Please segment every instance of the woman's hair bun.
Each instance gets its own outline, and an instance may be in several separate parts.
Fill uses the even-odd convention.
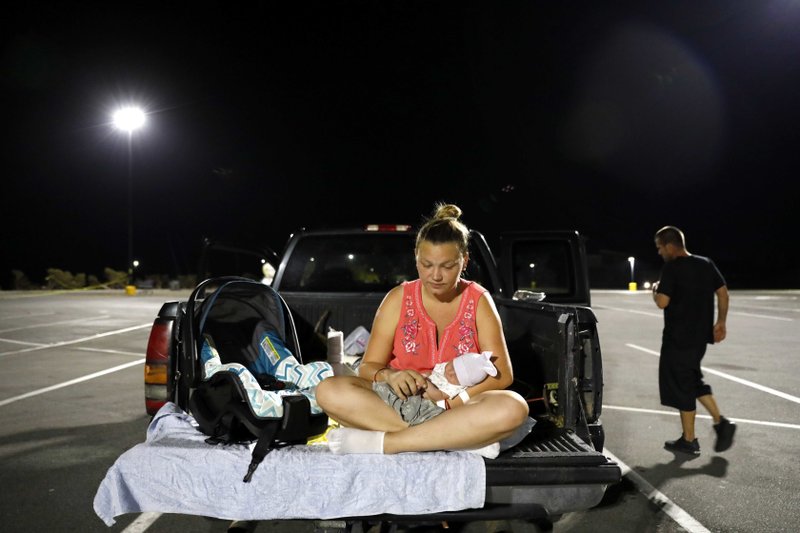
[[[450,243],[455,243],[461,253],[465,255],[468,253],[469,241],[469,230],[459,219],[462,214],[462,210],[457,206],[453,204],[437,203],[434,208],[433,217],[427,220],[418,231],[415,250],[419,250],[422,241],[428,241],[435,244]]]
[[[438,204],[435,209],[434,218],[437,219],[441,219],[452,218],[458,220],[462,214],[462,210],[457,206],[453,204]]]

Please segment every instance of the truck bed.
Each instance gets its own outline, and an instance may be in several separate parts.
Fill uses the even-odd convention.
[[[485,459],[486,471],[486,502],[483,508],[418,516],[388,514],[365,517],[343,517],[343,521],[410,523],[466,522],[496,520],[535,520],[593,507],[601,501],[608,485],[619,482],[621,478],[620,467],[587,445],[572,432],[554,431],[544,435],[532,435],[514,448],[503,453],[495,459]]]
[[[620,481],[621,475],[619,467],[589,445],[571,430],[555,427],[543,419],[523,442],[492,460],[486,460],[486,504],[485,508],[425,517],[383,516],[386,521],[444,520],[465,521],[517,518],[531,519],[589,508],[600,502],[607,486]],[[505,314],[521,312],[512,307],[527,307],[522,316],[525,320],[509,320],[510,324],[525,325],[506,332],[510,345],[519,344],[526,350],[535,345],[538,352],[538,359],[515,359],[521,377],[527,373],[537,374],[527,381],[541,381],[544,374],[558,375],[560,365],[558,356],[543,356],[558,347],[558,338],[556,329],[559,313],[546,304],[528,305],[512,302],[508,305],[498,304]],[[282,293],[296,317],[308,327],[312,324],[344,330],[345,334],[358,325],[368,325],[383,295],[371,294]],[[527,337],[529,331],[539,332],[536,340]]]

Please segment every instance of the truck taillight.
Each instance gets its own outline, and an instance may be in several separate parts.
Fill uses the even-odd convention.
[[[150,364],[146,363],[145,366],[145,384],[158,384],[167,385],[167,367],[165,363]]]
[[[157,318],[154,322],[153,326],[151,330],[146,353],[146,359],[147,363],[155,363],[168,361],[172,335],[172,329],[173,321],[169,319]]]
[[[173,320],[162,318],[157,318],[152,327],[148,343],[144,371],[145,393],[145,401],[147,413],[153,415],[162,407],[168,398],[169,370]]]

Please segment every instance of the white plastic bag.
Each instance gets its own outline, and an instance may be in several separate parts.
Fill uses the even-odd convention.
[[[344,353],[351,356],[364,354],[370,335],[369,331],[364,326],[359,326],[351,332],[344,340]]]

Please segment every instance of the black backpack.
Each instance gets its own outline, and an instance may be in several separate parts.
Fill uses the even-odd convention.
[[[281,390],[288,385],[269,374],[259,374],[259,342],[268,332],[277,343],[282,343],[298,362],[302,363],[299,345],[291,312],[282,297],[269,286],[246,278],[227,277],[207,279],[194,290],[186,305],[187,317],[191,317],[184,332],[183,369],[191,369],[190,381],[193,385],[189,394],[188,407],[210,444],[227,444],[257,441],[244,482],[249,482],[258,465],[272,449],[293,444],[305,444],[310,437],[324,433],[329,422],[325,413],[312,413],[309,399],[300,393],[283,396],[283,413],[281,417],[264,417],[258,415],[249,401],[245,387],[236,372],[218,371],[205,380],[201,355],[204,342],[213,341],[222,363],[238,363],[249,369],[263,390]]]

